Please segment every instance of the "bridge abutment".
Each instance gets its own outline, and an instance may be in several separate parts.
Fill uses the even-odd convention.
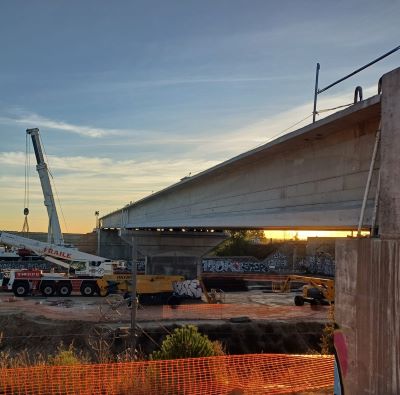
[[[336,246],[336,273],[335,318],[340,330],[335,340],[340,339],[337,343],[338,353],[342,360],[345,389],[345,394],[378,394],[395,395],[400,393],[400,232],[400,77],[400,69],[396,69],[382,77],[380,168],[381,185],[379,199],[379,229],[380,239],[364,239],[338,240]]]

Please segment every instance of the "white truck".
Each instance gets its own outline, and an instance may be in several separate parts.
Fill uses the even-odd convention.
[[[92,296],[96,293],[100,293],[97,283],[97,278],[73,278],[61,273],[44,273],[39,270],[11,270],[8,274],[0,273],[0,289],[13,292],[16,297],[21,297],[40,292],[44,296],[49,297],[55,295],[67,297],[73,292],[79,292],[84,296]]]

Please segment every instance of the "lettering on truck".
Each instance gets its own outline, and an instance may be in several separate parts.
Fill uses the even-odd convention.
[[[40,278],[41,276],[41,272],[39,271],[23,271],[19,272],[16,272],[15,274],[15,278]]]
[[[67,253],[62,251],[60,251],[47,247],[44,248],[44,253],[46,253],[49,255],[50,255],[66,259],[70,259],[71,257],[71,253]]]

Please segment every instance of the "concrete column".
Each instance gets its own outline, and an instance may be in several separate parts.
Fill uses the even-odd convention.
[[[379,231],[381,236],[385,238],[400,238],[400,68],[399,68],[383,76],[382,81],[381,122],[381,148],[380,153],[381,171],[381,181],[379,207]]]
[[[361,239],[338,240],[336,246],[336,275],[335,318],[344,337],[347,348],[347,361],[343,364],[349,366],[344,373],[345,394],[369,395],[374,394],[396,395],[400,394],[400,240]]]
[[[336,277],[335,318],[344,340],[345,347],[340,347],[339,352],[343,359],[345,394],[369,395],[373,394],[400,395],[400,68],[383,76],[382,85],[380,166],[381,184],[379,202],[379,227],[380,239],[366,239],[338,240],[336,244]]]

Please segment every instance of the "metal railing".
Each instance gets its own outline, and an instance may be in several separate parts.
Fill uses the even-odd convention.
[[[319,75],[320,69],[320,63],[317,63],[316,70],[315,87],[314,94],[313,117],[313,124],[315,121],[315,119],[318,112],[317,109],[317,98],[319,94],[324,92],[332,87],[349,78],[360,72],[383,59],[392,54],[400,49],[400,45],[399,45],[388,52],[384,54],[365,65],[361,67],[347,75],[332,83],[321,89],[318,88]],[[354,102],[357,102],[357,98],[362,99],[362,89],[358,86],[355,91]]]

